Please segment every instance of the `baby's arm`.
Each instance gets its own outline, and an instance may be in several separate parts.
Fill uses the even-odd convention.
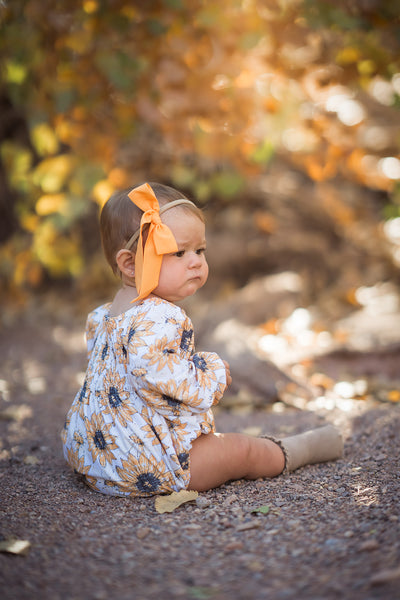
[[[138,394],[164,416],[169,416],[171,412],[180,413],[203,413],[220,400],[229,380],[227,370],[222,360],[214,353],[203,353],[195,355],[190,359],[168,355],[168,362],[159,370],[155,364],[141,364],[140,368],[133,369],[134,385]],[[158,365],[165,360],[161,353]]]
[[[226,375],[227,387],[232,383],[232,379],[230,371],[230,367],[228,362],[224,360],[222,360],[226,370]]]
[[[230,382],[229,366],[216,353],[210,352],[192,353],[193,347],[191,323],[187,320],[186,323],[169,321],[163,328],[161,337],[157,336],[150,340],[149,346],[130,358],[130,371],[133,377],[132,384],[139,395],[156,410],[165,416],[170,416],[172,411],[176,414],[189,413],[203,413],[220,400],[226,387]]]

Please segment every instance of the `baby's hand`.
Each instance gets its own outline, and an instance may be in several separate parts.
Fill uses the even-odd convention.
[[[226,370],[226,376],[227,386],[229,386],[232,382],[232,378],[230,372],[230,368],[228,362],[227,363],[224,359],[222,362],[223,362]]]

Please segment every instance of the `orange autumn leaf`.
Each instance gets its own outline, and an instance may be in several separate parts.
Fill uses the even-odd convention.
[[[276,218],[272,214],[265,211],[258,211],[254,214],[254,218],[257,228],[261,231],[268,233],[273,233],[277,228],[278,224]]]
[[[391,402],[400,402],[400,390],[390,390],[388,393],[388,400]]]

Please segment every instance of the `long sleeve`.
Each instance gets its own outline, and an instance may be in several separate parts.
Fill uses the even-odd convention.
[[[129,371],[132,376],[132,385],[140,397],[156,411],[164,416],[179,415],[194,413],[203,413],[219,401],[226,387],[226,372],[223,362],[215,352],[204,352],[194,353],[193,327],[187,316],[185,320],[169,319],[162,325],[162,330],[156,323],[153,329],[155,335],[149,335],[147,339],[148,346],[140,353],[136,347],[132,353],[128,345],[129,361]],[[135,339],[133,335],[130,343],[135,344]],[[161,329],[162,335],[155,333]]]

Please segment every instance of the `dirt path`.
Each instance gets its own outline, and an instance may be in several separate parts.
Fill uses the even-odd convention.
[[[340,425],[346,438],[344,458],[334,463],[303,468],[293,474],[268,481],[237,482],[199,496],[198,501],[184,505],[171,514],[157,514],[153,499],[131,500],[102,496],[87,489],[66,466],[62,458],[59,434],[67,410],[76,391],[85,362],[80,323],[72,327],[66,316],[64,321],[40,323],[25,319],[2,329],[0,341],[0,433],[0,486],[1,538],[27,540],[31,545],[25,554],[0,553],[0,595],[3,600],[48,599],[102,600],[110,598],[144,600],[155,598],[192,600],[248,599],[309,599],[394,600],[400,598],[400,468],[399,454],[400,404],[364,399],[347,406],[347,410],[321,408],[301,411],[278,404],[257,410],[241,407],[229,411],[222,407],[216,414],[218,429],[288,434],[329,421]],[[266,514],[253,511],[267,505]]]

